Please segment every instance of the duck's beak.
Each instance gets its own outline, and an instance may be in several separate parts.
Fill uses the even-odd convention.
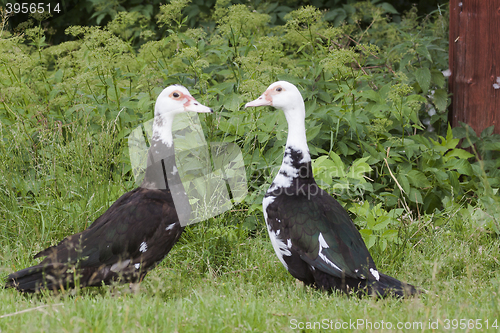
[[[266,106],[272,106],[272,98],[267,94],[267,90],[265,93],[260,96],[260,97],[253,101],[249,102],[245,104],[245,108],[249,107]]]
[[[200,113],[213,113],[213,109],[210,108],[200,103],[195,99],[191,96],[187,97],[187,102],[184,103],[184,110],[186,111],[190,111]]]

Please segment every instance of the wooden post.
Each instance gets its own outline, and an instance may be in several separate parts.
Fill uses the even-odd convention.
[[[453,127],[458,126],[460,122],[468,123],[478,135],[487,127],[495,124],[495,133],[500,134],[500,0],[450,0],[450,25],[449,48],[449,62],[451,74],[449,81],[449,88],[452,95],[452,100],[449,119]]]

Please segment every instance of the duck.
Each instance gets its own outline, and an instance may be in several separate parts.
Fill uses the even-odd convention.
[[[357,228],[344,208],[330,195],[318,186],[313,176],[311,160],[306,137],[305,118],[306,113],[304,101],[300,92],[296,86],[286,81],[277,81],[270,85],[262,95],[253,101],[246,103],[245,107],[271,106],[284,112],[288,125],[288,134],[282,163],[278,173],[263,198],[263,214],[271,242],[278,259],[293,277],[314,288],[329,291],[338,291],[349,294],[364,295],[372,295],[376,297],[385,297],[391,295],[402,297],[417,294],[417,289],[411,285],[379,272]]]
[[[190,216],[190,207],[176,167],[172,131],[172,126],[175,115],[185,112],[213,113],[212,109],[198,102],[183,85],[171,85],[164,89],[157,98],[154,110],[153,130],[148,153],[148,162],[141,185],[135,189],[122,195],[98,218],[85,230],[65,238],[57,244],[37,253],[33,258],[44,258],[40,263],[13,273],[8,276],[5,284],[6,288],[14,288],[22,292],[37,292],[42,289],[53,290],[66,290],[77,286],[82,287],[97,286],[114,283],[128,283],[132,285],[143,280],[147,273],[158,265],[166,256],[180,237]]]

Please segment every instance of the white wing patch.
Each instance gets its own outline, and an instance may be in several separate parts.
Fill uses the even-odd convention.
[[[276,254],[283,265],[287,268],[289,268],[283,258],[284,255],[291,256],[291,253],[288,248],[286,244],[278,237],[282,230],[273,231],[268,221],[267,207],[275,200],[275,196],[268,196],[263,198],[263,212],[271,241]]]
[[[342,271],[341,269],[330,260],[322,253],[323,249],[329,248],[329,246],[326,242],[322,234],[323,233],[320,233],[318,238],[319,244],[319,248],[318,255],[321,259],[332,267],[340,271]]]
[[[137,263],[133,265],[136,267],[134,268],[139,269],[140,267],[140,263]]]
[[[264,197],[263,202],[263,213],[265,218],[266,224],[267,222],[268,217],[267,212],[267,208],[275,199],[275,197],[273,196],[266,196],[268,197]]]
[[[372,268],[369,269],[371,273],[375,278],[378,282],[380,278],[380,276],[377,270]]]
[[[267,226],[267,230],[269,233],[269,238],[271,238],[271,244],[273,244],[274,251],[283,265],[288,269],[288,266],[282,256],[291,256],[292,254],[285,243],[278,237],[282,230],[273,231],[267,220],[267,207],[274,201],[275,197],[271,196],[267,196],[269,197],[264,197],[264,200],[262,200],[262,205],[264,216],[264,220],[265,218]]]
[[[165,230],[168,231],[174,228],[175,227],[175,223],[170,224],[169,226],[167,226]]]
[[[272,231],[270,227],[268,227],[268,231],[274,250],[282,264],[288,269],[288,267],[286,263],[283,258],[284,255],[289,256],[291,256],[291,253],[286,244],[278,237],[276,232]]]
[[[318,240],[320,244],[320,248],[319,252],[321,252],[323,248],[329,248],[329,246],[326,242],[322,234],[323,233],[320,233],[318,239]]]
[[[148,247],[146,242],[142,242],[140,245],[139,251],[143,253],[147,251]]]

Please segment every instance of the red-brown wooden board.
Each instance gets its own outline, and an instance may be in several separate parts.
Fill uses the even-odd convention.
[[[500,133],[500,0],[450,0],[450,34],[449,61],[451,73],[449,80],[449,87],[452,98],[450,117],[450,121],[455,128],[460,122],[468,123],[479,135],[487,126],[495,125],[495,133]]]

